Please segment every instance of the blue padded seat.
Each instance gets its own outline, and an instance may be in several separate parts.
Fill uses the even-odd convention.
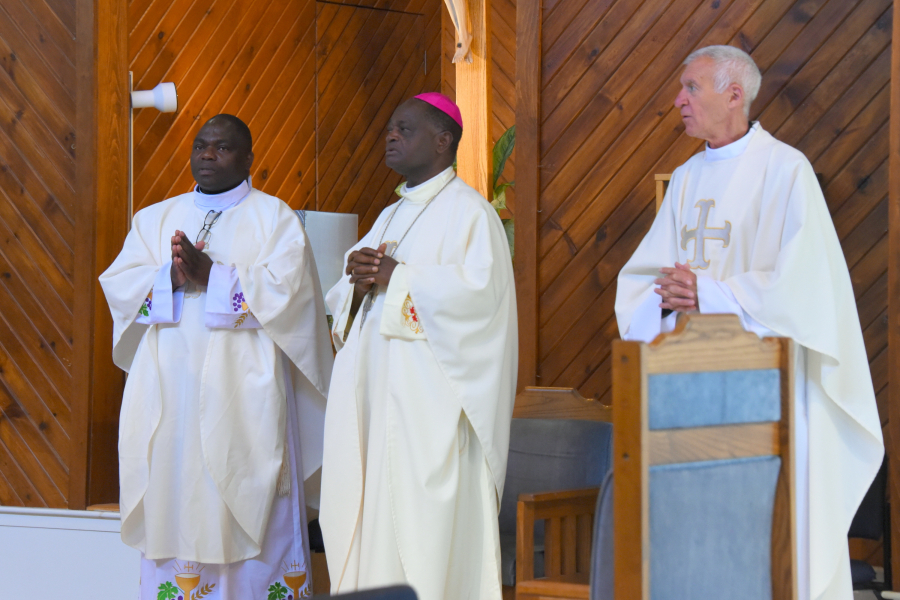
[[[597,421],[552,419],[513,419],[511,425],[509,455],[504,489],[499,516],[502,583],[508,586],[515,585],[516,514],[518,497],[523,493],[537,493],[599,486],[609,469],[611,461],[612,424]],[[543,523],[539,521],[535,526],[535,577],[543,577]]]
[[[851,574],[851,578],[854,585],[875,582],[877,574],[874,568],[868,563],[864,561],[853,559],[850,560]]]

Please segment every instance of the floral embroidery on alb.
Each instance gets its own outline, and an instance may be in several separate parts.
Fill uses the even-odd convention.
[[[139,310],[139,314],[143,316],[148,317],[149,313],[152,309],[152,299],[153,293],[151,289],[142,305]]]
[[[232,304],[234,312],[242,312],[235,321],[233,327],[236,329],[240,327],[252,313],[249,311],[249,307],[242,292],[233,295]]]
[[[402,314],[406,325],[413,333],[417,334],[424,333],[424,330],[418,316],[410,295],[408,293],[407,297],[402,306]]]

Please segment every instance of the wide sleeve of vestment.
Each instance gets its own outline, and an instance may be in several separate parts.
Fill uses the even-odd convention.
[[[659,304],[662,300],[654,291],[655,279],[659,277],[661,266],[672,266],[678,259],[678,247],[676,217],[677,206],[673,199],[673,191],[679,188],[684,178],[685,165],[675,170],[662,203],[649,231],[618,275],[615,309],[619,331],[623,339],[650,341],[660,332],[662,313]]]
[[[147,210],[157,211],[157,206],[138,212],[135,216],[121,252],[99,279],[113,317],[113,359],[115,364],[126,372],[130,371],[132,362],[139,343],[148,325],[135,322],[140,310],[153,286],[158,273],[170,257],[161,257],[157,249],[159,236],[159,219],[147,215]]]
[[[327,396],[332,360],[320,283],[310,244],[300,221],[290,208],[279,200],[272,213],[271,232],[263,243],[258,255],[254,261],[234,264],[246,303],[265,332],[323,395]]]
[[[439,264],[420,264],[413,261],[404,266],[403,273],[411,303],[435,357],[479,438],[491,469],[498,495],[502,495],[508,447],[509,426],[514,400],[518,358],[517,317],[512,265],[505,233],[501,222],[490,205],[473,190],[460,181],[447,188],[459,196],[453,200],[461,206],[448,221]]]
[[[350,284],[350,276],[345,272],[340,279],[328,292],[326,296],[326,302],[333,318],[333,323],[331,333],[335,349],[340,350],[343,346],[354,318],[350,315],[354,285]],[[349,255],[353,252],[365,247],[374,247],[375,233],[381,231],[386,215],[390,213],[391,206],[383,211],[367,234],[345,253],[343,264],[346,270]]]

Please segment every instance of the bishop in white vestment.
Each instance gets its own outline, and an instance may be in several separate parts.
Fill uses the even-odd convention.
[[[320,470],[325,402],[333,359],[323,301],[313,256],[299,218],[284,202],[251,188],[248,176],[252,158],[250,132],[237,118],[222,114],[207,121],[196,137],[190,165],[199,185],[192,191],[138,211],[119,257],[100,278],[114,321],[114,362],[129,374],[121,408],[119,441],[121,532],[123,542],[142,551],[141,594],[142,600],[299,598],[311,595],[305,501],[304,482]]]
[[[677,311],[738,314],[745,328],[762,336],[785,336],[796,341],[796,487],[799,599],[852,599],[847,533],[856,510],[880,466],[883,455],[883,440],[853,290],[843,253],[812,166],[802,153],[773,138],[758,122],[748,126],[746,115],[759,87],[759,73],[749,56],[732,47],[709,47],[688,57],[676,106],[681,110],[688,135],[707,140],[707,148],[674,171],[664,201],[650,230],[619,275],[616,310],[620,334],[626,339],[648,341],[673,328]]]
[[[408,582],[422,600],[501,599],[498,511],[504,481],[517,369],[517,324],[511,260],[502,223],[488,201],[457,177],[452,166],[461,129],[458,107],[441,94],[427,94],[408,101],[396,110],[388,127],[386,163],[409,179],[400,191],[401,200],[385,209],[367,235],[348,254],[347,276],[326,294],[334,319],[333,338],[338,351],[328,400],[320,518],[334,593]]]

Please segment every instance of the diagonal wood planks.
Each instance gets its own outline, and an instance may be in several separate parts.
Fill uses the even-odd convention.
[[[69,503],[69,472],[72,448],[73,328],[75,244],[75,101],[77,81],[75,66],[75,4],[73,0],[38,2],[26,0],[0,0],[0,474],[0,504],[64,507]]]

